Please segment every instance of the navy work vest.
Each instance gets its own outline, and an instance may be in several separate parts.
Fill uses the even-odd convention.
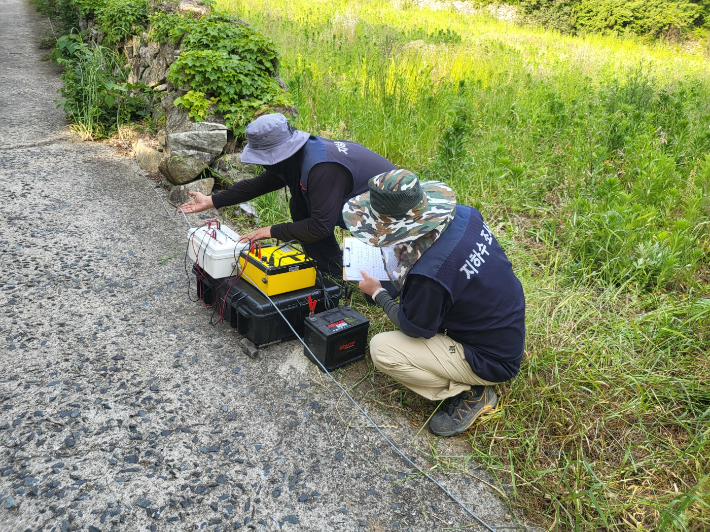
[[[356,143],[347,141],[334,141],[311,135],[303,148],[303,160],[301,168],[300,187],[309,212],[312,211],[308,194],[308,176],[312,168],[319,163],[332,162],[342,165],[351,173],[353,180],[353,188],[351,192],[342,198],[341,208],[350,199],[368,190],[368,180],[377,175],[396,169],[395,165],[380,155]],[[338,220],[338,226],[345,228],[343,218],[341,213]]]
[[[492,382],[502,382],[515,376],[519,371],[525,339],[525,302],[521,284],[513,272],[511,263],[483,220],[479,211],[469,206],[457,205],[455,218],[444,232],[416,263],[409,273],[402,290],[402,301],[406,299],[410,275],[421,275],[434,280],[447,290],[452,303],[441,324],[439,330],[464,346],[465,356],[474,373],[482,379]]]

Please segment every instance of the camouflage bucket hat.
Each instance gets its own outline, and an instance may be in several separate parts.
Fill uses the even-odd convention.
[[[434,230],[443,231],[454,217],[456,204],[454,194],[450,187],[441,182],[435,181],[420,182],[417,176],[408,170],[399,169],[375,176],[368,181],[369,191],[352,198],[343,206],[343,217],[346,225],[353,236],[366,243],[376,247],[389,246],[414,240],[421,236]]]

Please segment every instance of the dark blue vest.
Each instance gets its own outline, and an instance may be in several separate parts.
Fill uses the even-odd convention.
[[[511,263],[483,220],[479,211],[472,207],[457,205],[456,216],[447,229],[416,263],[408,275],[422,275],[434,280],[448,291],[452,303],[441,324],[439,332],[445,332],[451,338],[464,345],[466,358],[474,373],[481,378],[493,382],[502,382],[515,376],[519,370],[524,345],[525,331],[525,302],[521,284],[513,272]],[[408,283],[406,279],[401,296],[403,302],[407,295]]]
[[[334,141],[311,135],[304,146],[304,154],[301,170],[300,187],[309,211],[312,211],[308,194],[308,176],[312,168],[319,163],[330,162],[341,164],[350,172],[353,178],[353,189],[349,194],[343,197],[341,206],[345,205],[348,200],[368,190],[368,182],[371,177],[396,169],[395,165],[380,155],[356,143],[347,141]],[[346,228],[341,213],[338,220],[338,226]]]

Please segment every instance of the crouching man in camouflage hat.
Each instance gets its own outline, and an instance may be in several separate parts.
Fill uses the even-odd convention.
[[[370,352],[375,366],[415,392],[431,400],[448,400],[432,417],[429,426],[432,432],[443,437],[463,433],[483,414],[495,408],[498,397],[491,386],[512,378],[518,373],[524,348],[525,326],[524,322],[525,306],[523,290],[504,252],[476,208],[456,204],[452,189],[439,181],[420,182],[416,175],[406,170],[394,170],[369,179],[369,191],[349,200],[343,208],[344,220],[352,235],[366,243],[381,249],[386,268],[393,282],[401,290],[400,303],[395,302],[378,281],[364,272],[359,288],[381,305],[398,330],[379,334],[372,338]]]

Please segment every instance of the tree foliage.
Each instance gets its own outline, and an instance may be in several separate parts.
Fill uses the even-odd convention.
[[[663,38],[676,39],[691,33],[702,35],[710,29],[710,0],[520,0],[519,4],[525,17],[530,21],[568,33],[603,33],[632,34],[652,38]]]

